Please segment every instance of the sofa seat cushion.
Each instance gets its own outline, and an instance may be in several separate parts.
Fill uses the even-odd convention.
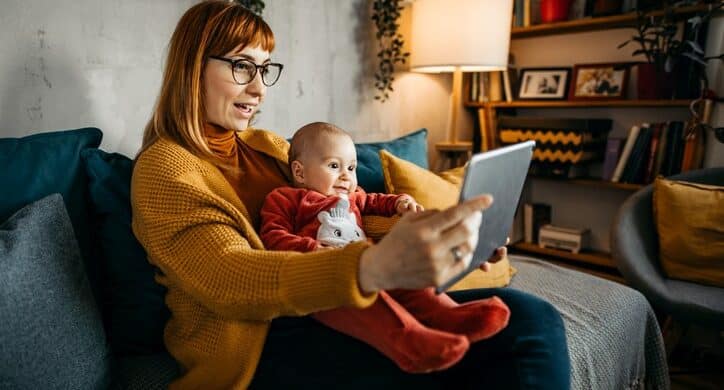
[[[106,310],[105,317],[106,327],[111,345],[116,354],[125,355],[150,354],[165,350],[163,343],[163,331],[170,314],[164,300],[166,288],[154,281],[155,268],[148,262],[146,252],[134,236],[131,227],[130,185],[134,162],[127,157],[116,153],[108,153],[98,149],[88,149],[81,153],[88,177],[90,201],[90,212],[99,261],[103,263],[105,285],[103,293]]]
[[[49,389],[99,389],[108,387],[110,376],[110,353],[107,347],[101,318],[89,285],[74,235],[72,226],[62,198],[58,193],[32,203],[16,213],[0,226],[0,330],[0,388]]]
[[[53,193],[61,194],[71,220],[75,234],[96,298],[100,298],[100,269],[92,257],[90,232],[88,228],[85,190],[88,184],[82,166],[80,155],[81,150],[98,147],[102,137],[102,132],[94,127],[74,130],[60,131],[36,134],[20,138],[0,138],[0,184],[3,188],[0,198],[0,221],[4,220],[24,206]]]

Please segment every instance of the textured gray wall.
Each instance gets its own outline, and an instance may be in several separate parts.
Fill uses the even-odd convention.
[[[158,91],[167,42],[180,16],[195,0],[0,0],[0,136],[20,136],[37,132],[94,125],[104,131],[103,149],[133,155],[140,144],[142,129],[148,119]],[[318,120],[330,121],[348,129],[358,141],[386,140],[426,126],[431,130],[431,143],[444,137],[450,88],[450,76],[403,73],[396,82],[392,99],[384,104],[374,100],[373,80],[375,51],[368,0],[268,0],[264,15],[276,33],[277,45],[273,58],[285,64],[284,73],[279,83],[270,89],[256,125],[289,135],[302,124]]]

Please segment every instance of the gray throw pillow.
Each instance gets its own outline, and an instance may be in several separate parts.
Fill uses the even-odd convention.
[[[110,382],[110,354],[105,338],[101,317],[90,289],[70,220],[61,196],[53,194],[35,202],[18,211],[0,226],[0,389],[96,389],[107,388]]]

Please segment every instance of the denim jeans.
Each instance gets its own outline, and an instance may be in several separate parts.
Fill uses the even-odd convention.
[[[465,357],[454,366],[444,371],[427,374],[409,374],[402,371],[390,360],[368,345],[327,328],[309,317],[284,317],[273,320],[258,367],[250,387],[254,389],[304,388],[365,389],[476,389],[570,389],[570,364],[563,322],[557,310],[550,304],[532,295],[509,288],[497,288],[450,292],[450,296],[460,303],[497,295],[510,307],[511,315],[508,326],[494,337],[472,344]]]

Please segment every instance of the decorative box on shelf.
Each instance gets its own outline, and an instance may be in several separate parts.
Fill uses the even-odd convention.
[[[588,168],[591,163],[603,161],[607,138],[612,125],[612,119],[578,119],[501,116],[498,120],[498,135],[500,144],[505,145],[530,140],[536,140],[536,147],[531,165],[530,174],[540,176],[568,178],[583,177],[588,176]]]
[[[558,227],[548,224],[541,227],[539,231],[538,243],[541,248],[551,248],[569,251],[573,253],[577,254],[582,250],[588,248],[590,239],[590,229],[577,229]]]

